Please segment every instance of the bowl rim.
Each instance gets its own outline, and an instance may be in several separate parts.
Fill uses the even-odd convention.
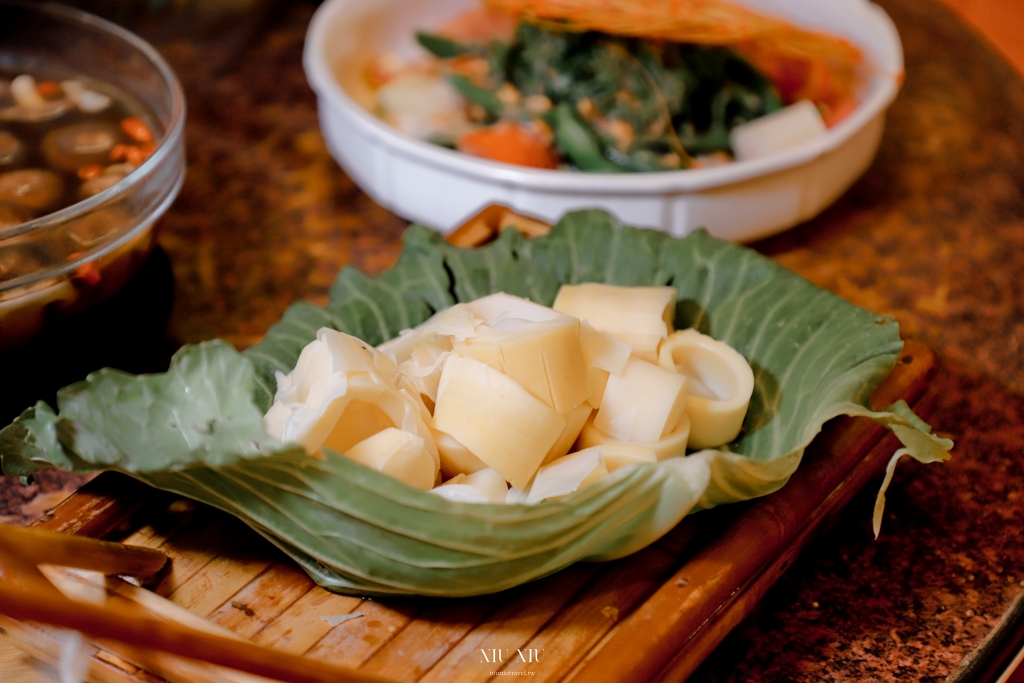
[[[631,196],[693,192],[727,186],[804,165],[840,147],[885,110],[895,98],[903,78],[903,53],[897,29],[883,9],[867,0],[848,0],[845,4],[864,15],[878,30],[893,63],[879,64],[869,59],[872,75],[868,95],[851,114],[823,135],[786,150],[757,159],[733,162],[710,168],[655,172],[603,173],[528,168],[474,157],[401,134],[358,104],[345,90],[335,76],[326,56],[333,26],[341,9],[360,0],[326,0],[317,10],[308,28],[303,55],[303,65],[310,85],[320,100],[321,116],[326,105],[373,143],[407,159],[466,177],[481,178],[504,185],[545,193],[568,191],[585,194],[611,194]],[[869,58],[873,56],[869,46],[857,44]]]
[[[186,108],[184,91],[177,77],[167,62],[153,46],[142,38],[120,26],[100,17],[78,9],[48,1],[38,2],[34,0],[0,0],[0,6],[19,7],[89,26],[117,37],[140,52],[155,66],[171,94],[171,114],[162,139],[150,157],[140,166],[116,183],[101,192],[56,211],[15,226],[0,230],[0,239],[14,238],[56,225],[74,217],[86,214],[118,197],[151,173],[180,148],[183,139]],[[140,227],[149,226],[170,204],[165,201],[160,204],[157,212],[125,235],[134,234]],[[66,262],[63,267],[43,271],[47,277],[73,270],[80,260]],[[90,261],[97,252],[90,252],[88,256]],[[176,189],[180,189],[180,180],[176,184]],[[114,240],[115,245],[124,240]]]

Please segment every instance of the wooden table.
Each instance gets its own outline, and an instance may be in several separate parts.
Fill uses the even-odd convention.
[[[1020,533],[1024,502],[1024,355],[1024,301],[1015,277],[1024,271],[1024,83],[943,6],[927,0],[883,0],[901,32],[907,61],[907,82],[890,115],[879,158],[864,178],[820,218],[753,246],[856,304],[898,318],[905,336],[935,349],[943,368],[931,382],[935,403],[932,423],[958,442],[951,462],[943,466],[902,465],[890,491],[883,536],[875,542],[870,533],[871,486],[859,495],[692,677],[700,681],[877,680],[953,680],[967,678],[1004,631],[1024,590],[1024,545]],[[218,77],[181,69],[189,99],[189,175],[180,198],[162,223],[162,248],[141,275],[145,283],[94,315],[118,333],[96,339],[90,352],[53,371],[54,384],[79,376],[89,363],[119,365],[135,371],[159,366],[176,344],[221,336],[241,345],[252,343],[296,298],[322,301],[337,269],[349,262],[375,273],[393,262],[404,222],[373,204],[340,173],[323,146],[299,59],[303,32],[313,6],[297,3],[284,7],[267,32]],[[4,362],[12,374],[26,365],[24,355]],[[46,393],[45,381],[26,381],[26,392]],[[35,352],[63,348],[57,334]],[[162,336],[169,307],[171,340]],[[133,343],[117,345],[127,332]]]

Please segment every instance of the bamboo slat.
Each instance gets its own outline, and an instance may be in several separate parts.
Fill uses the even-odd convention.
[[[315,584],[305,573],[289,560],[279,558],[261,574],[225,602],[208,617],[210,621],[251,640],[274,622],[297,601],[312,590]]]
[[[65,534],[0,525],[0,547],[6,552],[18,553],[24,556],[30,554],[36,563],[78,567],[107,574],[122,574],[141,577],[147,577],[159,571],[167,562],[167,556],[160,552],[145,548],[134,548],[115,543],[106,542]]]
[[[332,631],[332,626],[321,617],[353,613],[362,604],[362,600],[354,597],[338,595],[317,587],[308,592],[254,638],[254,643],[297,654],[306,653]]]
[[[515,652],[521,649],[575,597],[593,578],[602,567],[595,563],[581,563],[568,568],[523,590],[514,591],[503,597],[504,604],[490,617],[472,630],[455,645],[420,679],[424,683],[468,683],[484,680],[494,667],[483,657],[483,653],[491,653],[486,659],[492,659],[495,652]]]

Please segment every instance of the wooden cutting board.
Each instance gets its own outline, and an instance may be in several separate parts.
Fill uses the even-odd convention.
[[[602,682],[684,680],[748,612],[787,568],[818,527],[882,469],[899,444],[887,431],[865,418],[839,418],[830,422],[807,450],[801,467],[782,490],[765,498],[691,515],[655,544],[627,558],[607,563],[578,563],[550,577],[500,594],[469,599],[367,599],[333,594],[316,586],[301,570],[266,541],[227,514],[156,490],[122,475],[105,472],[40,520],[36,527],[160,549],[172,558],[167,568],[143,589],[116,578],[103,580],[62,569],[57,577],[75,591],[97,580],[108,600],[128,601],[142,611],[204,629],[248,639],[258,644],[374,674],[393,681],[474,682],[518,674],[537,682],[573,681]],[[88,681],[132,683],[266,680],[200,663],[111,643],[86,642]],[[926,388],[937,362],[928,348],[907,341],[897,367],[872,398],[877,407],[903,398],[925,419],[930,409]],[[46,661],[57,661],[62,643],[50,629],[0,616],[0,626],[22,649]],[[453,235],[453,242],[480,244],[502,225],[517,222],[502,210],[490,210]],[[525,220],[518,226],[527,233],[544,228]]]

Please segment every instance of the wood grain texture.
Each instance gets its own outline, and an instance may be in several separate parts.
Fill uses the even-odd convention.
[[[571,671],[574,665],[644,598],[658,587],[675,562],[671,555],[654,547],[649,547],[629,557],[609,564],[597,579],[568,605],[522,648],[510,653],[506,666],[498,670],[511,673],[529,673],[531,680],[549,682],[560,681]],[[540,658],[538,662],[531,661],[531,653]]]
[[[331,625],[320,617],[325,616],[353,613],[362,603],[361,599],[353,597],[334,594],[317,586],[305,594],[287,609],[264,630],[259,633],[253,641],[258,644],[298,654],[306,653],[332,630]]]
[[[167,563],[167,557],[161,552],[146,548],[139,548],[67,534],[8,526],[0,526],[0,550],[30,558],[36,564],[46,564],[77,567],[107,574],[119,574],[140,577],[148,577],[159,571]]]
[[[416,600],[387,602],[365,600],[350,610],[322,611],[318,614],[322,616],[359,612],[361,616],[333,627],[324,638],[308,651],[307,655],[342,665],[357,667],[361,665],[390,642],[413,621],[421,608]],[[424,647],[430,647],[430,643],[423,643]]]
[[[279,558],[274,563],[225,602],[208,617],[211,622],[224,627],[246,638],[252,639],[278,618],[281,614],[314,588],[315,584],[302,570],[289,560]]]
[[[594,563],[580,563],[527,587],[500,595],[502,606],[449,650],[421,680],[425,683],[469,683],[486,679],[493,670],[493,653],[514,653],[523,648],[584,589],[601,569],[601,565]]]
[[[94,537],[106,537],[121,524],[127,524],[132,515],[141,509],[151,500],[152,490],[124,475],[112,474],[97,478],[55,507],[52,512],[36,521],[33,526],[43,530]]]
[[[147,659],[162,663],[164,654],[196,661],[184,663],[188,668],[202,670],[212,683],[219,677],[210,671],[210,665],[224,667],[294,683],[389,683],[385,680],[370,673],[346,669],[313,659],[272,651],[237,637],[190,628],[163,614],[149,614],[135,605],[127,608],[113,603],[98,605],[65,597],[51,588],[52,593],[23,590],[9,581],[0,582],[0,600],[4,613],[14,618],[53,625],[79,631],[102,643],[108,639],[117,642],[114,646],[103,645],[104,649],[124,658],[123,649],[139,650]],[[197,679],[195,674],[186,673],[175,676],[188,681]]]

